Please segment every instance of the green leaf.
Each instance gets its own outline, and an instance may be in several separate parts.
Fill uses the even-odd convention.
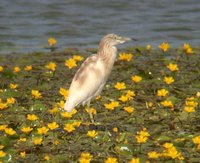
[[[30,107],[30,110],[33,111],[41,111],[45,109],[45,105],[38,101],[39,102],[35,102],[35,104]]]

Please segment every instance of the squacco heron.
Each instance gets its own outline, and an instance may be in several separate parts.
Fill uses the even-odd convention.
[[[69,89],[69,94],[68,98],[65,103],[64,110],[68,111],[66,112],[70,112],[74,109],[73,108],[80,104],[86,105],[84,104],[88,103],[87,104],[88,109],[90,104],[91,99],[99,95],[101,92],[107,80],[110,75],[113,65],[116,59],[117,54],[117,50],[116,45],[125,43],[126,42],[132,40],[131,38],[122,37],[115,34],[108,34],[101,39],[97,53],[98,54],[94,54],[86,59],[82,64],[79,69],[76,73],[72,81],[71,85]],[[94,120],[91,113],[90,115],[91,120],[94,124]]]

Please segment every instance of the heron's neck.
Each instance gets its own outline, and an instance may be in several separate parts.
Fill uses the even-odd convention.
[[[97,53],[100,60],[101,59],[107,66],[111,66],[112,67],[116,58],[117,54],[117,48],[115,46],[111,46],[107,44],[101,44],[100,43],[99,48]]]

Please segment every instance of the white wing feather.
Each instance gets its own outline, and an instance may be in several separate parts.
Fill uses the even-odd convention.
[[[104,71],[103,61],[102,63],[101,60],[98,60],[98,57],[94,55],[94,56],[89,57],[82,65],[75,75],[70,87],[69,92],[69,96],[65,104],[64,109],[69,112],[71,112],[74,107],[81,103],[84,103],[90,100],[95,96],[99,94],[102,89],[106,81],[104,80],[107,80]],[[84,77],[84,81],[81,81],[82,78],[80,77]],[[78,72],[81,70],[81,73]]]

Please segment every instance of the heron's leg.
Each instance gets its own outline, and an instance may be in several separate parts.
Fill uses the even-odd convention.
[[[95,124],[93,114],[89,111],[90,120],[91,120],[92,124]],[[90,108],[90,99],[87,103],[87,109],[89,110]]]

